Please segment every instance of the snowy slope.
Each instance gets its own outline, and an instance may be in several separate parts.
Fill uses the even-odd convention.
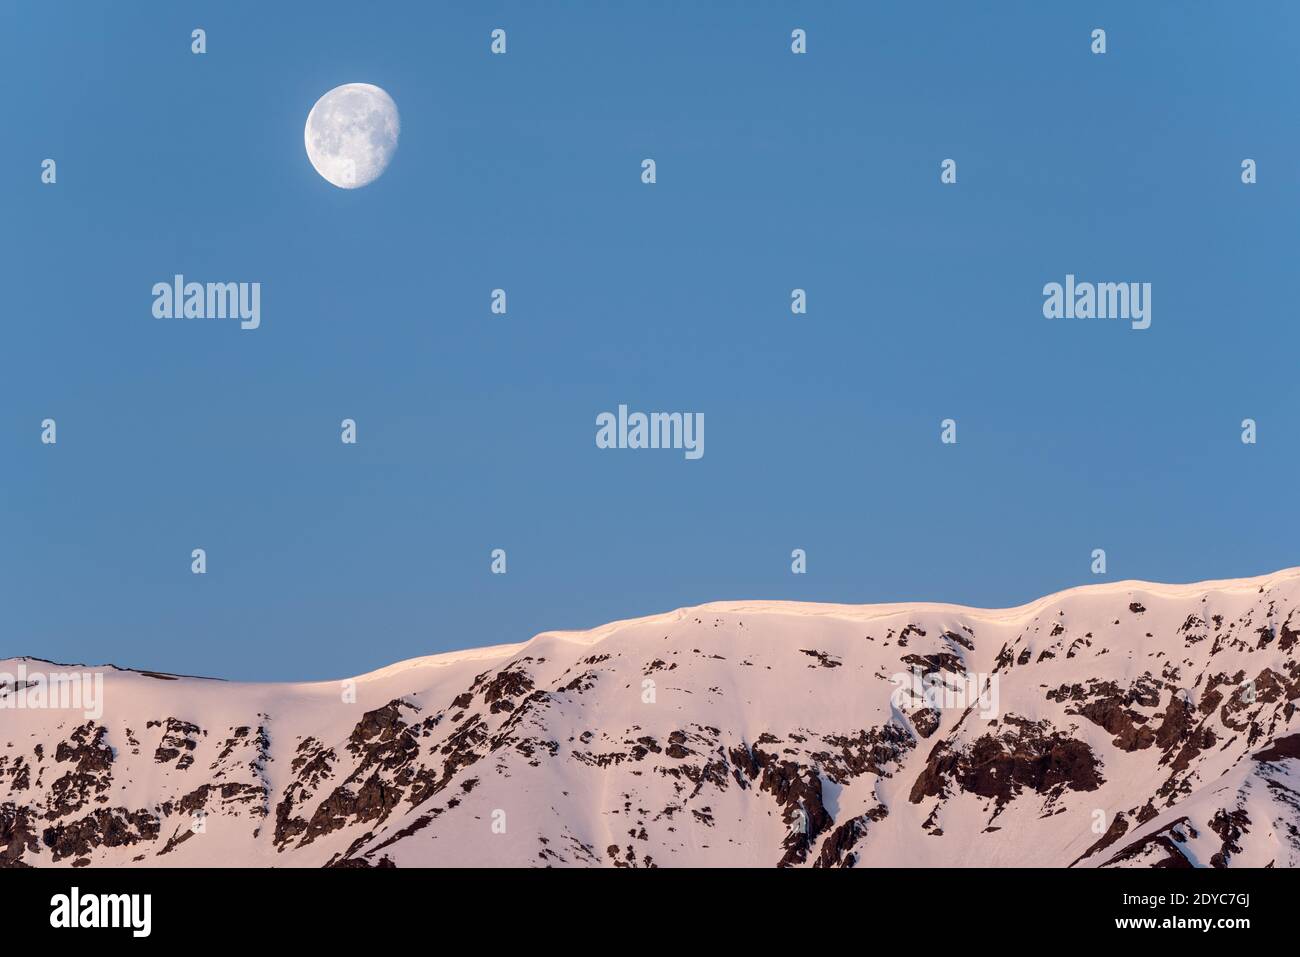
[[[345,682],[244,684],[103,668],[103,715],[71,709],[11,707],[30,691],[1,676],[0,866],[426,866],[430,865],[601,866],[1297,866],[1300,862],[1300,611],[1300,568],[1263,577],[1177,586],[1127,582],[1073,589],[1015,609],[985,610],[938,604],[847,606],[757,601],[716,603],[580,632],[544,633],[526,643],[413,659]],[[0,673],[80,673],[87,669],[10,658]]]

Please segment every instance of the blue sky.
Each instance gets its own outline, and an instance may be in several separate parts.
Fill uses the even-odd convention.
[[[338,678],[405,658],[722,599],[931,600],[1005,606],[1090,580],[1091,549],[1107,549],[1109,580],[1232,578],[1296,565],[1299,383],[1293,282],[1300,194],[1300,7],[1290,4],[815,3],[313,4],[311,16],[266,3],[22,3],[0,10],[0,73],[7,80],[0,185],[6,328],[0,352],[0,652],[252,679]],[[314,172],[303,150],[303,121],[318,96],[347,81],[381,85],[402,111],[401,143],[389,171],[365,189],[339,191]],[[262,328],[153,319],[150,287],[177,272],[201,281],[261,281]],[[1084,280],[1152,282],[1153,326],[1044,319],[1041,287],[1072,272]],[[707,454],[596,449],[595,415],[617,408],[704,412]],[[808,290],[808,316],[790,315],[790,290]],[[492,28],[508,30],[508,54],[489,55]],[[790,54],[791,28],[808,30],[808,55]],[[339,443],[342,418],[358,420],[359,444]],[[507,289],[508,316],[488,312],[494,287]],[[508,550],[508,575],[489,574],[494,547]],[[39,443],[44,417],[58,420],[58,445]],[[192,548],[208,550],[208,574],[190,574]],[[1241,444],[1241,419],[1259,421],[1259,443]],[[958,444],[939,443],[944,417],[958,420]],[[1258,161],[1259,184],[1240,184],[1244,157]],[[58,184],[39,182],[43,158],[58,160]],[[940,185],[940,162],[957,160],[958,184]],[[1107,29],[1108,53],[1089,52],[1092,28]],[[190,54],[192,28],[207,30],[208,53]],[[808,551],[807,575],[789,572],[794,547]],[[658,183],[640,183],[644,157],[657,160]]]

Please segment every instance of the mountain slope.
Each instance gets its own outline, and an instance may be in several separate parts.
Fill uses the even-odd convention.
[[[1297,866],[1300,862],[1300,660],[1300,568],[1258,578],[1175,586],[1127,582],[1074,589],[1013,609],[991,611],[936,604],[845,606],[774,602],[721,602],[576,633],[544,633],[529,642],[405,661],[347,682],[248,684],[10,659],[0,666],[0,760],[0,866],[732,865],[751,866]],[[18,680],[19,672],[103,675],[103,710],[29,707],[34,689]]]

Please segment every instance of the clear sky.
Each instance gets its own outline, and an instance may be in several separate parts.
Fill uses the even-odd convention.
[[[1237,578],[1297,564],[1300,389],[1295,282],[1300,199],[1300,6],[1293,3],[464,3],[32,2],[1,4],[0,244],[5,304],[0,354],[0,653],[265,680],[341,677],[410,657],[725,599],[938,600],[998,607],[1092,580]],[[302,145],[305,116],[321,94],[348,81],[382,86],[401,110],[401,144],[387,173],[362,190],[337,190],[313,171]],[[261,327],[154,319],[150,287],[178,273],[199,281],[261,281]],[[1043,286],[1070,273],[1083,280],[1152,282],[1152,325],[1043,318]],[[594,417],[623,403],[635,410],[704,412],[707,453],[597,449]],[[507,290],[508,315],[490,314],[490,290]],[[940,420],[958,421],[957,445],[940,444]],[[358,445],[340,443],[342,418],[358,421]],[[808,54],[790,53],[792,28],[808,30]],[[490,551],[506,548],[508,574],[490,574]],[[808,315],[790,314],[793,288],[807,289]],[[488,52],[494,27],[507,29],[507,55]],[[1108,575],[1090,574],[1092,549],[1107,550]],[[58,445],[39,442],[45,417],[57,419]],[[943,159],[958,161],[957,185],[939,183]],[[207,575],[190,574],[194,547],[207,549]],[[1240,442],[1244,417],[1258,420],[1258,444]],[[1241,184],[1242,159],[1257,160],[1258,184]],[[807,574],[791,574],[791,549],[807,550]],[[207,54],[189,52],[194,27],[207,30]],[[1094,27],[1107,29],[1107,53],[1089,52]],[[57,160],[57,184],[40,183],[44,158]],[[657,160],[657,184],[640,182],[644,158]]]

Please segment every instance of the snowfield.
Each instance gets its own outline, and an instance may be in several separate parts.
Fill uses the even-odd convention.
[[[1071,589],[1014,609],[990,610],[926,603],[860,606],[754,601],[714,603],[579,632],[548,632],[524,643],[411,659],[344,682],[252,684],[16,659],[0,660],[0,866],[810,866],[1293,867],[1300,863],[1300,568],[1256,578],[1182,585],[1125,582]],[[102,673],[103,710],[41,707],[41,693],[16,679],[21,668],[32,682],[50,673]]]

